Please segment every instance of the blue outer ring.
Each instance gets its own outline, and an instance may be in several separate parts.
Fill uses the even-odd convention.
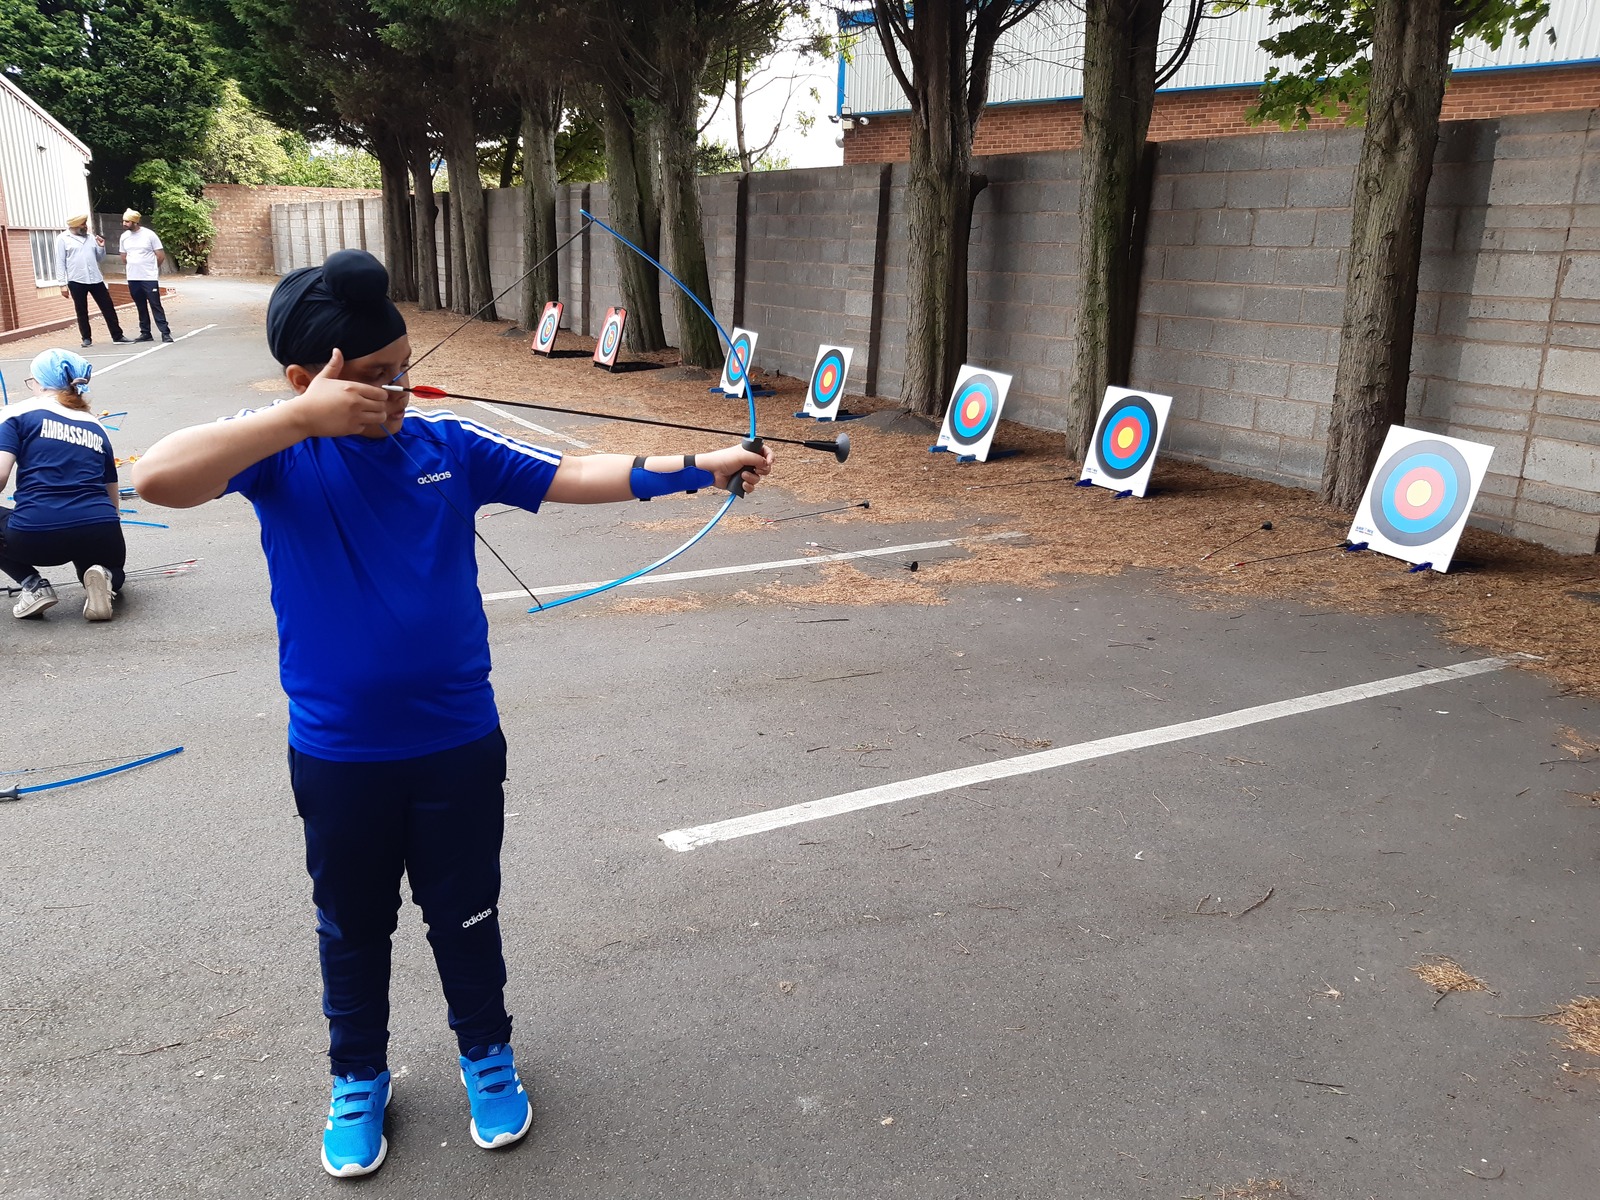
[[[1398,545],[1414,548],[1435,541],[1446,534],[1465,515],[1471,475],[1464,457],[1447,443],[1435,439],[1411,443],[1380,464],[1372,479],[1372,514],[1375,526],[1384,537]],[[1439,472],[1446,485],[1446,499],[1428,517],[1418,520],[1403,517],[1394,506],[1393,486],[1410,468],[1429,465]]]
[[[1103,415],[1094,440],[1096,455],[1106,475],[1115,479],[1126,479],[1138,473],[1149,461],[1154,452],[1159,424],[1154,408],[1144,396],[1132,395],[1121,398]],[[1110,444],[1110,433],[1124,417],[1131,414],[1141,418],[1142,436],[1132,455],[1119,455]]]

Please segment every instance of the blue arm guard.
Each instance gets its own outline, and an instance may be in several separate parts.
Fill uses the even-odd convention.
[[[693,455],[685,455],[683,468],[674,472],[655,472],[644,468],[645,456],[635,457],[630,477],[630,488],[634,496],[641,501],[647,501],[658,496],[681,492],[693,493],[704,487],[712,486],[715,481],[713,474],[696,466]]]

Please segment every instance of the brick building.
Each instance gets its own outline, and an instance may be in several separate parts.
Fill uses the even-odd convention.
[[[1600,108],[1600,7],[1591,0],[1553,0],[1549,26],[1557,35],[1553,43],[1540,30],[1525,48],[1510,43],[1495,51],[1470,44],[1458,54],[1442,112],[1445,121]],[[974,154],[984,156],[1076,149],[1081,143],[1082,16],[1075,12],[1063,22],[1056,13],[1027,22],[1008,33],[997,50],[989,103],[976,130]],[[1275,31],[1264,10],[1252,7],[1206,23],[1186,63],[1157,95],[1149,136],[1155,142],[1265,132],[1245,119],[1272,60],[1258,44]],[[908,160],[909,120],[906,102],[887,64],[867,13],[844,18],[845,31],[860,34],[839,69],[838,101],[845,164]],[[1168,20],[1176,23],[1180,14],[1169,10]]]
[[[90,150],[19,88],[0,74],[0,340],[21,331],[39,332],[72,323],[72,302],[59,294],[63,282],[56,277],[54,241],[69,215],[90,213],[87,179]]]
[[[376,210],[381,191],[374,189],[347,189],[268,185],[207,184],[203,198],[214,205],[213,216],[216,234],[208,265],[210,274],[230,276],[257,276],[277,273],[271,213],[274,205],[372,199]],[[352,238],[346,244],[382,252],[381,236],[371,248],[358,238]]]

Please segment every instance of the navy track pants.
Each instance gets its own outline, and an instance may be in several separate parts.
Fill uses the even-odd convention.
[[[397,927],[402,873],[409,879],[413,900],[422,910],[448,1009],[448,1019],[462,1053],[475,1046],[510,1042],[511,1020],[504,1006],[505,969],[498,916],[507,745],[500,729],[463,746],[417,758],[382,762],[334,762],[289,749],[291,781],[306,840],[306,862],[313,886],[332,1071],[340,1076],[358,1068],[387,1069],[391,936]]]

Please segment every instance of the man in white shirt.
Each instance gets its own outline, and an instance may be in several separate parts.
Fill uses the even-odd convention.
[[[92,336],[88,316],[88,297],[93,296],[115,344],[127,342],[99,265],[105,254],[103,237],[88,235],[88,215],[75,215],[68,218],[66,230],[57,235],[55,242],[56,273],[64,282],[60,294],[73,300],[83,348],[92,346]]]
[[[128,287],[139,316],[140,334],[134,341],[152,341],[151,326],[152,311],[163,342],[173,341],[160,296],[159,273],[165,257],[163,245],[155,232],[142,226],[142,213],[130,208],[123,213],[123,230],[118,247],[125,260]]]

